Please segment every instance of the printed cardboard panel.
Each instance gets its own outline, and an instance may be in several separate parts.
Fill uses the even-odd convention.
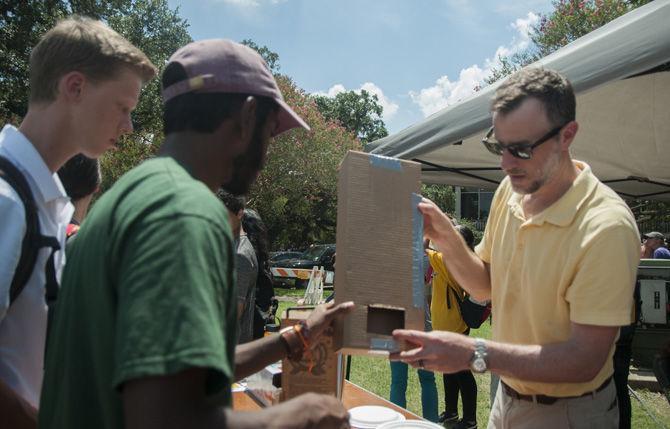
[[[311,356],[305,354],[298,363],[285,358],[282,362],[282,385],[283,395],[282,400],[287,400],[308,392],[327,394],[341,398],[341,394],[343,382],[343,372],[341,356],[334,349],[332,331],[330,335],[322,335],[319,341],[311,351]],[[288,318],[282,318],[282,328],[296,324],[300,319],[306,319],[309,314],[310,310],[289,311]]]
[[[337,302],[354,301],[356,308],[336,329],[335,347],[346,354],[375,354],[403,348],[392,340],[391,331],[396,328],[424,330],[424,309],[425,303],[423,277],[422,219],[416,207],[419,200],[421,167],[418,163],[351,151],[345,157],[340,167],[338,183],[337,242],[337,259],[335,277],[335,296]]]

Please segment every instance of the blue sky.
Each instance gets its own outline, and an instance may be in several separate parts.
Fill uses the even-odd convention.
[[[537,20],[537,15],[552,10],[551,0],[243,0],[168,0],[171,7],[180,6],[180,15],[190,23],[189,32],[195,40],[208,38],[251,39],[279,54],[281,72],[293,78],[297,85],[308,92],[335,95],[338,91],[366,89],[378,95],[384,108],[383,118],[390,133],[395,133],[444,107],[468,96],[487,74],[499,53],[506,54],[523,49],[528,43],[527,31]]]

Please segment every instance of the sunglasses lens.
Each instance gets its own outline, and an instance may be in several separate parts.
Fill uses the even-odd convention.
[[[498,156],[502,155],[503,151],[503,150],[502,146],[498,143],[491,142],[487,141],[483,142],[488,151],[495,155],[499,155]]]
[[[531,149],[524,148],[520,148],[508,147],[507,149],[510,153],[512,155],[517,158],[522,159],[530,159],[531,157]]]

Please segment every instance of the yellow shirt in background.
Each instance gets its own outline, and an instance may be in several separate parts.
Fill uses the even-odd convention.
[[[457,294],[462,300],[465,295],[464,291],[453,278],[447,269],[442,259],[442,254],[432,250],[427,250],[428,257],[433,270],[431,310],[431,317],[433,330],[438,330],[462,333],[468,328],[462,318],[457,300],[454,295]],[[449,294],[449,302],[447,299],[447,294]]]
[[[557,201],[539,214],[526,219],[521,206],[521,196],[513,192],[507,177],[501,184],[494,197],[484,236],[476,251],[484,262],[490,263],[493,313],[492,334],[495,341],[522,345],[547,344],[566,341],[571,335],[571,322],[582,324],[604,326],[630,325],[634,286],[639,258],[639,236],[635,220],[629,208],[617,194],[598,180],[585,163],[575,161],[576,166],[581,170],[571,188]],[[612,357],[614,350],[614,343],[604,366],[592,381],[584,383],[547,383],[531,382],[503,376],[501,380],[522,394],[541,394],[560,397],[580,395],[597,388],[613,373]]]

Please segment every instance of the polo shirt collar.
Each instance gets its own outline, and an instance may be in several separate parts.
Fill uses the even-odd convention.
[[[528,223],[538,225],[540,225],[545,222],[561,227],[571,224],[581,207],[596,188],[598,181],[593,174],[589,165],[581,161],[573,160],[573,162],[580,171],[572,185],[563,196],[546,209],[528,219]],[[520,219],[524,219],[523,209],[521,203],[522,195],[513,192],[508,202],[511,211]]]
[[[11,125],[5,125],[0,135],[0,144],[12,160],[23,172],[31,177],[44,202],[49,202],[61,198],[68,198],[63,186],[56,173],[51,173],[46,164],[35,148],[25,136],[15,127]],[[38,198],[37,194],[34,198]]]

